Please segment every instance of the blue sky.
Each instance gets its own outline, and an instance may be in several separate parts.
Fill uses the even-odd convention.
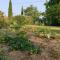
[[[24,9],[31,5],[35,6],[35,8],[36,6],[38,10],[42,12],[46,11],[45,10],[45,8],[44,4],[46,0],[12,0],[12,3],[13,7],[12,5],[13,9],[13,15],[17,15],[20,14],[22,5],[24,8]],[[5,16],[6,15],[8,14],[8,10],[9,0],[1,0],[0,3],[0,10],[4,12]]]

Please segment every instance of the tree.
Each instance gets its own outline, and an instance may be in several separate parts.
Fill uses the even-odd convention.
[[[33,17],[33,23],[35,23],[39,17],[40,15],[40,13],[35,6],[34,8],[31,4],[31,6],[26,8],[24,11],[24,12],[26,16],[30,16]]]
[[[11,18],[13,14],[12,13],[12,4],[11,0],[9,2],[8,14],[8,17]]]
[[[2,11],[0,11],[0,28],[4,26],[4,16]]]
[[[22,5],[21,14],[22,15],[24,15],[24,10]]]
[[[58,0],[49,0],[48,4],[51,5],[59,4],[60,1]]]
[[[55,25],[53,26],[60,25],[60,1],[58,0],[48,0],[50,1],[46,2],[46,15],[48,22],[49,25]]]

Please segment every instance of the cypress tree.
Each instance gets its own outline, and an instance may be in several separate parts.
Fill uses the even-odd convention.
[[[22,5],[21,11],[21,15],[24,15],[24,12],[23,7]]]
[[[12,13],[12,4],[11,0],[9,2],[8,13],[8,17],[11,18],[13,14]]]

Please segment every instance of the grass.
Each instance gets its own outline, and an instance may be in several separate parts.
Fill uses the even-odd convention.
[[[21,30],[27,32],[32,32],[35,36],[42,37],[42,36],[48,38],[60,38],[60,27],[50,26],[44,26],[32,25],[24,25],[26,26],[22,26]]]
[[[41,28],[50,28],[52,30],[60,30],[60,27],[50,26],[44,26],[32,25],[26,25],[23,27],[30,27]]]
[[[21,28],[25,28],[27,31],[27,29],[31,31],[34,31],[38,29],[48,29],[52,31],[53,32],[57,32],[55,33],[60,34],[60,27],[48,26],[44,26],[32,25],[26,25]]]

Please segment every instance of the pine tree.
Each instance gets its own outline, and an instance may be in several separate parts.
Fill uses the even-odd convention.
[[[8,17],[12,17],[13,13],[12,15],[12,4],[11,0],[9,2],[8,14]]]

